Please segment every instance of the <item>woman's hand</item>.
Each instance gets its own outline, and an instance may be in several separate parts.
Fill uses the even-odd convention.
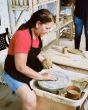
[[[42,80],[49,80],[56,81],[58,79],[57,76],[52,75],[47,73],[43,73],[45,74],[42,74]]]
[[[52,62],[50,59],[44,59],[42,63],[44,68],[47,69],[53,68],[52,67],[53,63]]]

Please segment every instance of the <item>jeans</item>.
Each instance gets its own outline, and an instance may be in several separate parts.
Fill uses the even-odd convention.
[[[75,40],[74,44],[75,42],[75,49],[79,49],[80,47],[81,35],[82,35],[83,27],[84,25],[84,30],[86,41],[86,51],[88,51],[88,17],[86,17],[86,19],[79,18],[75,16],[74,15],[74,19],[75,31],[75,37],[74,42]]]

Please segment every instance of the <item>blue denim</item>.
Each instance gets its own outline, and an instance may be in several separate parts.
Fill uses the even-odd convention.
[[[77,16],[74,16],[74,20],[75,30],[75,48],[78,49],[80,48],[81,34],[82,36],[83,27],[84,25],[84,29],[86,41],[86,49],[88,52],[88,16],[86,19],[75,17]]]
[[[11,90],[15,92],[17,89],[23,85],[23,83],[14,79],[5,72],[2,74],[2,78],[7,84],[10,88]]]

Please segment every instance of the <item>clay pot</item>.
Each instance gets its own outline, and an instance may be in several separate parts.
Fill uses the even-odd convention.
[[[78,100],[79,99],[81,95],[81,91],[79,87],[75,86],[68,86],[66,90],[67,90],[67,92],[66,97],[74,100]]]

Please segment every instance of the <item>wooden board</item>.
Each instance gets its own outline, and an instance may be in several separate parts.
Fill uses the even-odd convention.
[[[68,53],[64,54],[59,51],[56,50],[52,48],[49,49],[43,52],[43,55],[47,58],[51,59],[54,63],[64,65],[71,67],[77,68],[85,70],[88,70],[88,59],[87,59],[81,55],[79,55]]]

